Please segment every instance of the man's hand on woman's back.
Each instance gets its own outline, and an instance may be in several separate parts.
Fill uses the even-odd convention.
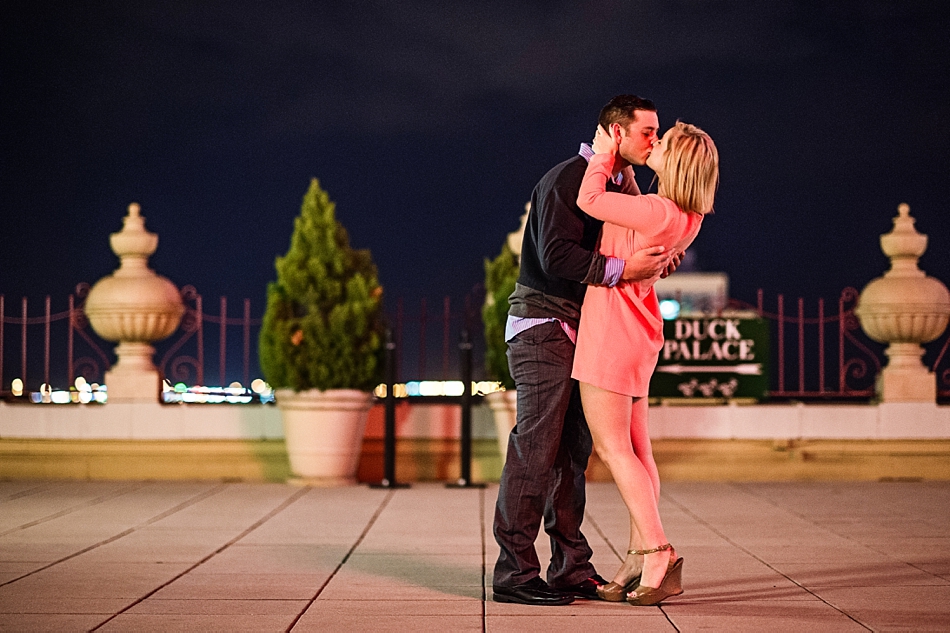
[[[640,281],[653,278],[658,276],[665,277],[672,273],[679,264],[683,255],[674,250],[668,250],[661,246],[655,246],[637,251],[631,258],[625,260],[624,270],[621,277],[621,281]]]

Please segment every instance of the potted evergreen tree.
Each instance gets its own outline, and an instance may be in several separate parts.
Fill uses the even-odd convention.
[[[381,380],[383,331],[382,291],[369,250],[351,249],[347,232],[335,217],[335,205],[314,177],[304,197],[300,214],[295,220],[290,247],[285,256],[275,258],[277,280],[267,285],[267,305],[260,333],[259,348],[260,365],[266,381],[275,389],[276,402],[281,411],[291,471],[305,483],[328,485],[355,482],[367,416],[373,402],[372,390]]]
[[[508,310],[508,297],[514,291],[519,272],[519,261],[506,240],[499,255],[493,260],[484,260],[486,295],[482,310],[485,344],[485,367],[488,379],[500,382],[504,390],[491,393],[485,397],[493,414],[502,462],[506,459],[509,434],[516,422],[516,405],[517,399],[514,381],[510,375],[508,367],[505,333]]]

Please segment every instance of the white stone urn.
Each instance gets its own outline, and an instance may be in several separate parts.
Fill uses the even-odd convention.
[[[505,390],[490,393],[484,396],[492,412],[503,466],[506,460],[509,436],[517,421],[517,390]]]
[[[158,235],[146,231],[138,203],[131,203],[128,208],[128,214],[123,220],[123,230],[110,235],[111,248],[120,259],[120,267],[112,274],[102,279],[93,286],[85,302],[84,310],[92,327],[103,339],[119,343],[115,349],[118,361],[104,376],[109,402],[158,402],[161,387],[159,373],[152,360],[155,351],[151,343],[166,338],[177,329],[185,309],[178,290],[172,282],[158,275],[147,266],[147,259],[157,249]]]
[[[882,402],[936,402],[936,377],[920,362],[924,351],[921,345],[937,339],[944,331],[950,318],[950,293],[941,281],[927,276],[918,266],[918,259],[927,249],[927,236],[916,231],[908,204],[901,204],[893,221],[894,229],[880,238],[882,251],[891,259],[891,269],[883,276],[872,281],[862,290],[855,312],[865,333],[873,340],[889,344],[885,352],[890,359],[878,378],[877,393]]]
[[[279,388],[275,393],[276,404],[281,412],[286,446],[294,483],[318,486],[355,484],[368,413],[374,402],[373,394],[357,390],[345,389],[296,391]]]

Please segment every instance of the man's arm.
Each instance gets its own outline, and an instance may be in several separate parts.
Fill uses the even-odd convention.
[[[534,200],[531,213],[537,213],[537,248],[540,265],[546,274],[583,283],[599,285],[603,283],[606,271],[606,257],[598,252],[587,249],[581,246],[585,231],[584,221],[577,213],[575,189],[566,185],[556,185]]]

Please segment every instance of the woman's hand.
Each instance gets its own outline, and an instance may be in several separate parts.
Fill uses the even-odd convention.
[[[592,144],[592,148],[595,154],[612,153],[617,153],[618,145],[611,135],[606,132],[603,127],[598,125]]]

